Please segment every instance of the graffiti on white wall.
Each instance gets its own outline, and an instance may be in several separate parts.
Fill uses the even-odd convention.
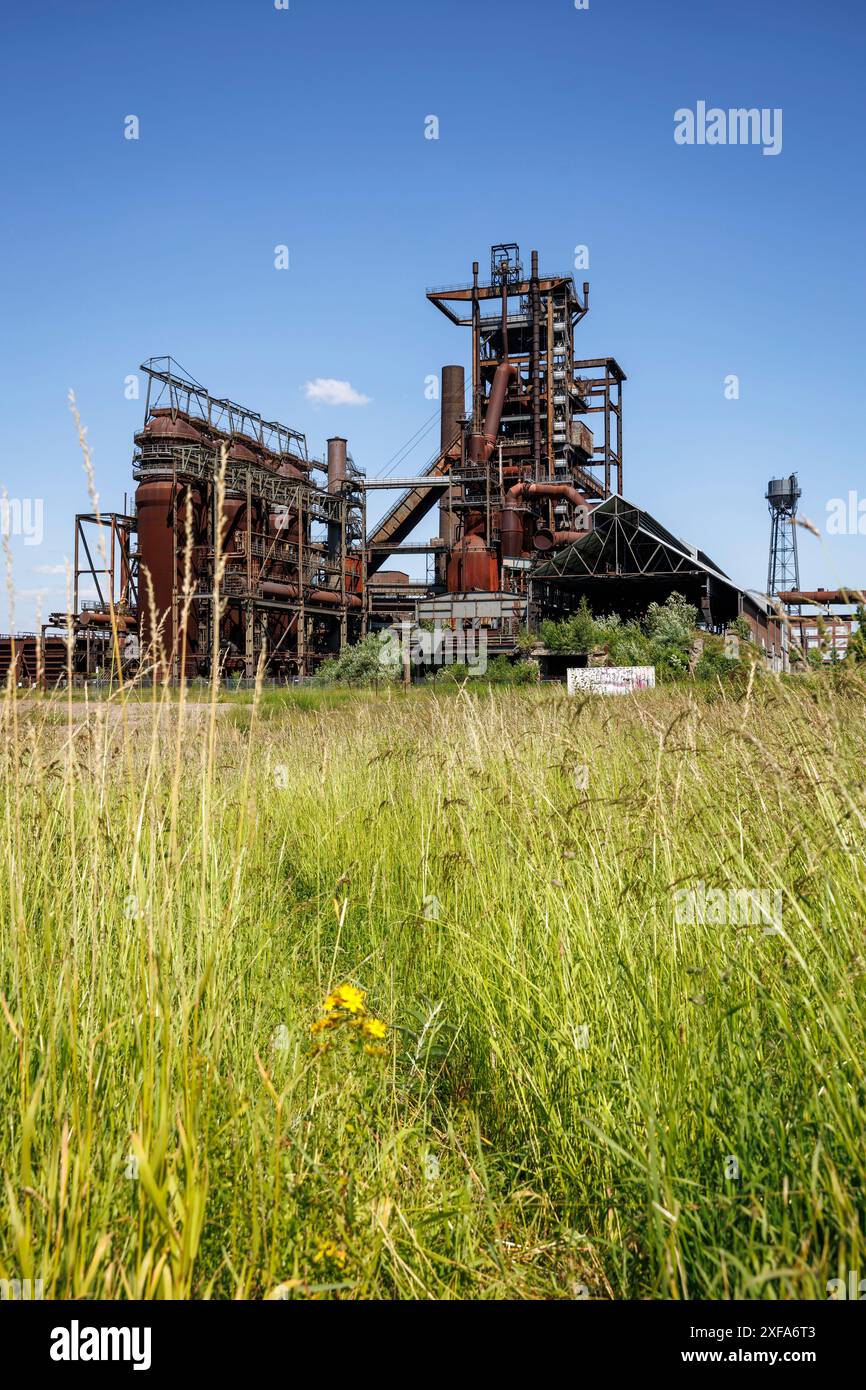
[[[627,694],[639,690],[655,687],[655,669],[652,665],[642,667],[597,667],[569,668],[567,672],[568,691],[569,695],[586,692],[608,695],[615,694]]]

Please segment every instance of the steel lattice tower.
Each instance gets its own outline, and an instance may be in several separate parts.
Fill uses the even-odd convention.
[[[792,473],[787,478],[769,480],[766,496],[771,516],[771,529],[767,589],[767,595],[775,596],[784,591],[799,590],[800,584],[796,529],[796,516],[801,493],[796,474]]]

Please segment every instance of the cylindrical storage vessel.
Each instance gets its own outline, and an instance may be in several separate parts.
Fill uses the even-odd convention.
[[[500,515],[500,530],[501,552],[503,558],[520,558],[524,552],[523,513],[514,508],[504,508]]]
[[[145,659],[160,665],[170,657],[174,639],[171,607],[174,575],[172,515],[173,487],[171,481],[145,481],[138,486],[136,494],[139,557],[142,572],[139,587],[139,600],[141,612],[141,643]],[[155,616],[156,630],[152,624]]]
[[[486,546],[480,537],[471,535],[456,545],[450,555],[447,573],[447,586],[450,593],[461,593],[477,591],[494,592],[499,589],[499,576],[497,558]]]

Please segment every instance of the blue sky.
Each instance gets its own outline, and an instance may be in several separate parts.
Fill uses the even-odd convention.
[[[591,312],[577,331],[582,356],[615,355],[626,371],[624,492],[750,587],[765,584],[768,522],[763,495],[769,476],[799,471],[805,513],[823,527],[828,499],[866,490],[862,437],[864,189],[866,10],[853,0],[727,0],[594,0],[580,12],[571,0],[429,0],[291,0],[288,12],[266,0],[53,0],[3,9],[2,397],[4,445],[0,479],[11,497],[44,499],[43,544],[12,536],[19,630],[32,627],[37,590],[45,610],[63,605],[64,576],[53,572],[71,552],[73,512],[87,507],[86,486],[65,395],[74,387],[92,444],[102,506],[121,508],[143,403],[124,399],[124,379],[149,355],[171,354],[208,387],[306,431],[315,454],[331,432],[347,434],[356,462],[375,474],[434,411],[423,386],[445,361],[468,361],[468,338],[425,302],[426,287],[468,280],[473,257],[486,264],[492,241],[539,248],[542,268],[569,269],[576,244],[590,247]],[[697,104],[783,109],[783,150],[774,158],[751,146],[677,146],[673,112]],[[800,531],[803,584],[866,582],[866,536],[815,537]],[[344,379],[370,403],[337,408],[308,402],[303,386],[316,377]],[[435,429],[400,471],[421,466],[435,440]],[[290,247],[290,270],[274,270],[275,245]],[[139,116],[140,139],[124,140],[124,117]],[[426,116],[439,117],[440,139],[424,140]],[[725,399],[724,379],[739,376],[740,399]]]

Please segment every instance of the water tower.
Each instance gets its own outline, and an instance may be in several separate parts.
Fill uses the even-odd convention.
[[[784,591],[798,590],[800,586],[796,530],[796,517],[801,491],[796,474],[792,473],[788,477],[769,480],[766,496],[771,516],[771,531],[767,591],[768,595],[775,596]]]

